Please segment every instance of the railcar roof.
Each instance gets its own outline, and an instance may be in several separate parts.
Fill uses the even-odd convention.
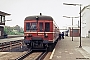
[[[52,20],[54,19],[50,16],[29,16],[24,19],[26,20],[36,20],[36,17],[40,18],[37,20]]]

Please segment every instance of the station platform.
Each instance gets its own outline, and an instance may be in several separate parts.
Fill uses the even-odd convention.
[[[8,38],[0,39],[0,43],[9,42],[11,41],[22,40],[25,38],[23,37],[16,37],[14,38]]]
[[[63,39],[59,40],[56,46],[55,47],[54,51],[53,56],[48,59],[53,60],[90,60],[90,38],[81,38],[82,44],[81,43],[82,48],[79,48],[80,44],[80,37],[74,37],[72,42],[72,37],[66,37]]]

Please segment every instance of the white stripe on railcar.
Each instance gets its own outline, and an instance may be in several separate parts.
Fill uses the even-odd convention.
[[[56,33],[54,32],[37,32],[40,33]],[[38,33],[36,32],[23,32],[26,33]]]

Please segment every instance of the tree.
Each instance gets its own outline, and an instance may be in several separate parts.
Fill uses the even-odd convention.
[[[4,30],[6,34],[11,35],[18,35],[22,33],[23,33],[23,28],[17,25],[13,27],[7,26],[5,26]]]

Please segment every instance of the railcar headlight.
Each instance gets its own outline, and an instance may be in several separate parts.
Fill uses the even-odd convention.
[[[28,37],[32,37],[32,34],[29,34]]]
[[[32,37],[32,35],[31,34],[27,34],[27,37]]]
[[[48,36],[48,34],[45,34],[45,38],[49,37]]]
[[[26,38],[26,36],[23,37]]]
[[[26,34],[26,36],[29,36],[29,34]]]

